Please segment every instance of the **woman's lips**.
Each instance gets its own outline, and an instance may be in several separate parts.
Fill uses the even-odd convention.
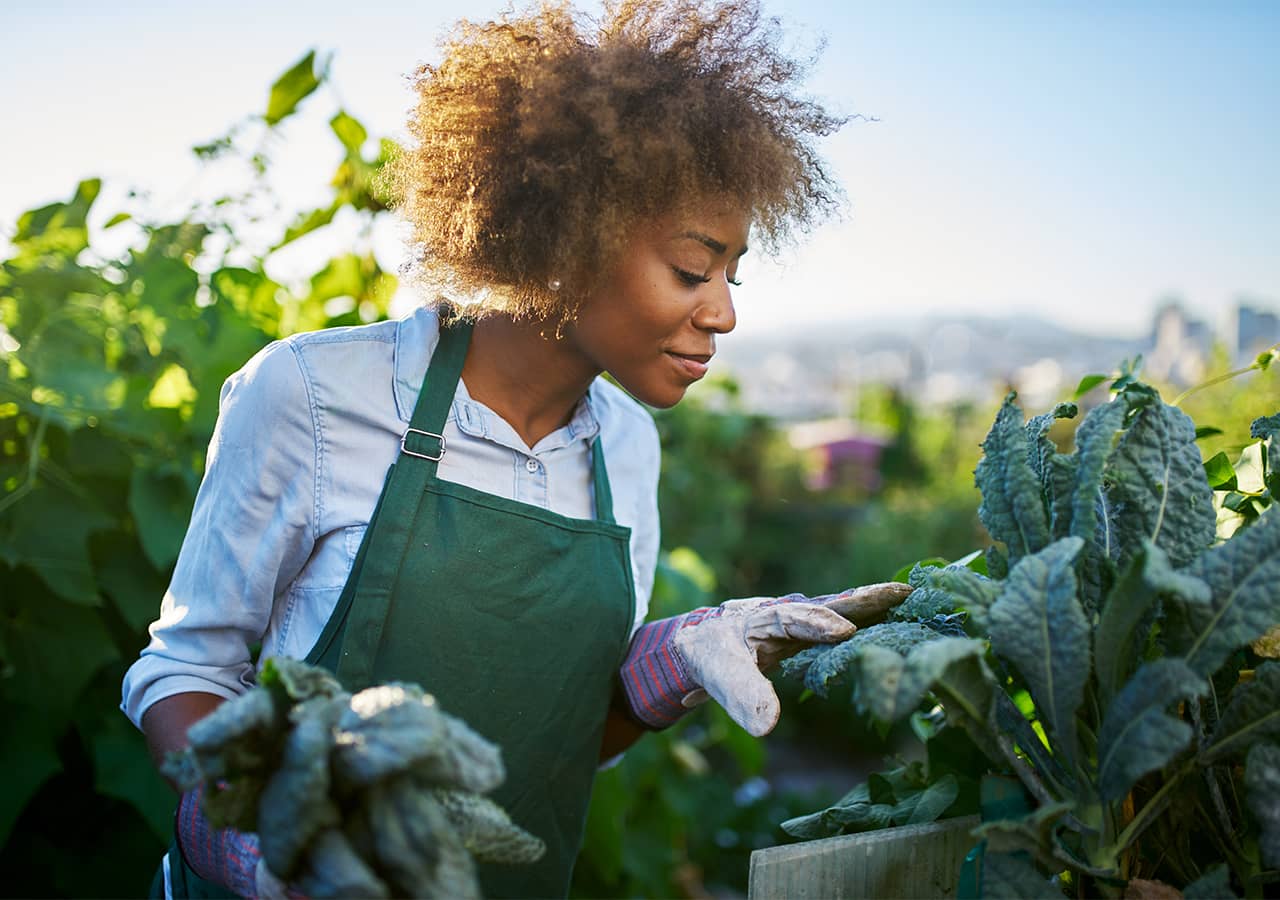
[[[689,377],[695,380],[702,378],[706,373],[709,367],[710,355],[684,355],[668,351],[668,355],[673,359],[679,369]]]

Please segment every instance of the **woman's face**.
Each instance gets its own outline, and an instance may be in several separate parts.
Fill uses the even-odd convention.
[[[737,322],[731,296],[740,257],[746,252],[749,223],[745,214],[721,205],[687,214],[670,215],[639,226],[597,291],[585,301],[566,337],[598,369],[609,372],[633,397],[650,406],[667,409],[677,403],[691,384],[703,377],[715,352],[715,335],[731,331]]]

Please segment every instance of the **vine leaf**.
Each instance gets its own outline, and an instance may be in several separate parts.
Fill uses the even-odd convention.
[[[1083,700],[1084,688],[1090,672],[1090,629],[1077,595],[1078,584],[1073,565],[1085,542],[1079,537],[1069,537],[1058,541],[1038,553],[1020,560],[1012,571],[1000,597],[990,610],[991,640],[995,653],[1011,661],[1026,681],[1039,714],[1069,757],[1073,758],[1076,746],[1075,712]]]
[[[1099,791],[1105,801],[1122,799],[1141,776],[1164,766],[1189,744],[1193,735],[1190,725],[1166,711],[1171,703],[1206,694],[1208,683],[1179,659],[1165,658],[1145,664],[1121,690],[1108,710],[1099,733]]]
[[[317,89],[324,75],[322,71],[317,75],[315,50],[312,50],[279,77],[271,87],[267,109],[264,118],[268,125],[274,125],[295,112],[299,103]]]
[[[1183,656],[1197,673],[1208,676],[1217,670],[1237,648],[1259,637],[1280,620],[1280,516],[1273,507],[1259,517],[1253,524],[1225,542],[1204,552],[1183,571],[1209,584],[1212,596],[1207,604],[1180,597],[1169,604],[1165,633],[1170,653]]]

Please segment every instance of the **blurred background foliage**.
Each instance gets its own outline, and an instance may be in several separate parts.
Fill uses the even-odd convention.
[[[355,116],[340,110],[329,122],[341,155],[324,204],[294,213],[282,231],[271,191],[273,157],[283,141],[279,129],[327,79],[327,62],[309,53],[272,85],[266,108],[194,151],[211,165],[234,159],[248,175],[238,187],[168,220],[139,210],[98,209],[99,181],[86,178],[67,200],[27,212],[10,229],[11,252],[0,264],[0,708],[0,879],[9,896],[137,896],[144,892],[170,836],[173,797],[150,765],[141,737],[118,710],[120,677],[142,647],[168,581],[198,486],[222,381],[266,343],[297,331],[374,321],[387,316],[399,279],[378,265],[369,236],[388,213],[375,176],[395,146],[370,137]],[[679,406],[657,414],[664,450],[661,502],[664,545],[651,611],[655,618],[735,597],[802,591],[812,595],[889,578],[903,565],[929,556],[955,558],[983,544],[971,471],[996,403],[936,408],[887,388],[867,387],[857,406],[862,423],[888,436],[876,485],[810,488],[811,457],[791,446],[780,423],[742,409],[732,379],[704,384]],[[873,732],[835,703],[806,704],[794,686],[780,684],[788,714],[767,741],[752,740],[710,703],[669,731],[649,736],[599,777],[573,893],[580,896],[697,896],[744,893],[750,850],[785,841],[777,823],[830,802],[898,745],[898,736]],[[272,278],[273,260],[341,220],[354,236],[302,278]],[[1247,394],[1227,384],[1188,399],[1198,421],[1250,421]],[[1219,435],[1220,450],[1247,435]]]

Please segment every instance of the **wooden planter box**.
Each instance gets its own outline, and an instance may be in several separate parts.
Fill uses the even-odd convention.
[[[968,832],[980,822],[976,815],[923,825],[899,827],[753,851],[750,861],[748,897],[752,900],[867,898],[954,898],[958,876],[964,858],[975,842]]]

